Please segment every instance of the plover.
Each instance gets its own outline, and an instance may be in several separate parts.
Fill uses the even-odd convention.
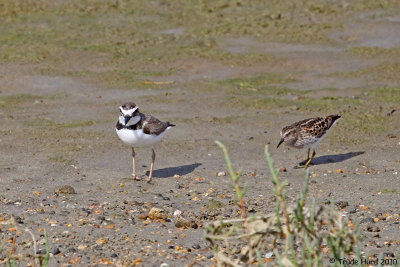
[[[152,116],[140,113],[137,105],[132,102],[128,102],[120,106],[120,115],[116,127],[117,134],[124,143],[132,147],[132,158],[133,170],[132,175],[135,180],[139,180],[136,175],[135,162],[135,146],[150,146],[152,149],[152,161],[150,167],[150,172],[147,181],[151,182],[156,154],[153,147],[158,143],[169,129],[175,125],[168,122],[163,122]]]
[[[311,161],[315,156],[316,153],[315,150],[317,146],[323,139],[326,135],[330,129],[337,121],[341,116],[339,115],[328,115],[330,116],[306,119],[295,123],[289,126],[283,128],[280,133],[281,139],[277,146],[277,149],[283,142],[288,145],[295,148],[299,148],[308,147],[308,154],[306,162],[304,166],[299,166],[296,168],[308,168]],[[310,149],[314,150],[310,159]]]

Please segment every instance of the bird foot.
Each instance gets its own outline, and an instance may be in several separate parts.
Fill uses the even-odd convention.
[[[127,181],[133,181],[131,180],[136,181],[142,180],[140,178],[136,176],[131,176],[133,177],[126,178],[122,178],[122,180]]]
[[[146,179],[143,180],[148,182],[146,183],[151,183],[152,179],[152,177],[149,177]]]
[[[307,160],[300,162],[298,166],[305,166],[307,164],[308,160]],[[307,165],[313,165],[315,164],[311,162]]]
[[[307,167],[304,165],[297,165],[292,168],[296,169],[300,169],[305,168]]]
[[[307,169],[310,165],[315,165],[313,164],[309,163],[311,164],[305,165],[306,164],[300,165],[302,164],[295,166],[294,165],[294,169],[303,169],[303,168]]]
[[[134,174],[133,173],[132,178],[133,180],[140,181],[141,179],[137,176]]]

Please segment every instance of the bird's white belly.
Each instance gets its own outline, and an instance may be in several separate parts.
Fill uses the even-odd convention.
[[[145,134],[142,129],[135,130],[125,129],[116,130],[117,134],[119,137],[125,144],[133,146],[152,146],[160,142],[165,133],[171,128],[169,126],[165,131],[158,135],[153,135]]]

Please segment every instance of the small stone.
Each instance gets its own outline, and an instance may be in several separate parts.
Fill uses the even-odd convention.
[[[115,253],[114,253],[109,256],[112,258],[118,258],[118,255]]]
[[[79,251],[80,250],[83,250],[87,248],[87,245],[82,244],[78,246]]]
[[[67,185],[63,185],[63,186],[56,187],[54,190],[54,194],[57,195],[63,195],[72,194],[76,194],[75,189],[71,186]]]
[[[349,204],[347,201],[338,201],[334,203],[336,204],[335,205],[340,208],[342,209],[350,205]]]
[[[200,249],[201,248],[199,244],[198,245],[197,243],[193,245],[192,248],[195,249]]]
[[[281,167],[280,170],[280,172],[287,172],[287,171],[286,167]]]
[[[36,254],[41,254],[42,255],[46,254],[46,249],[40,249],[36,251]]]
[[[217,177],[220,177],[228,175],[225,173],[227,172],[222,171],[221,171],[217,173]]]
[[[384,255],[384,257],[393,258],[395,258],[395,256],[393,252],[385,252]]]
[[[178,210],[175,210],[173,215],[176,216],[178,216],[182,214],[182,211]]]
[[[169,267],[169,266],[167,263],[163,263],[159,266],[162,267]]]
[[[55,248],[53,248],[51,252],[53,255],[56,255],[61,253],[60,249],[57,247]]]
[[[108,243],[108,240],[103,238],[99,238],[101,239],[96,240],[96,244],[100,245]]]
[[[187,219],[181,216],[176,216],[176,218],[174,220],[174,225],[178,228],[184,227],[197,229],[197,224],[192,220]]]
[[[370,225],[367,227],[367,231],[370,232],[380,232],[380,228],[376,226]]]
[[[213,258],[215,256],[212,254],[208,254],[206,257],[209,259]]]
[[[155,220],[164,219],[164,221],[167,217],[164,210],[159,208],[154,207],[149,211],[148,216],[151,220]]]
[[[273,252],[268,252],[270,253],[266,253],[264,257],[265,258],[271,258],[273,256]]]

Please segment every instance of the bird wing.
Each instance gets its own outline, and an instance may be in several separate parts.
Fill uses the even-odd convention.
[[[154,117],[149,115],[150,116],[146,116],[146,118],[143,124],[143,131],[145,134],[158,135],[164,131],[169,126],[170,126],[168,122],[163,122]]]
[[[320,117],[312,119],[305,120],[304,119],[303,124],[299,125],[302,130],[302,131],[306,132],[310,134],[316,138],[319,138],[323,136],[331,127],[334,123],[340,116],[336,115],[332,115],[330,116],[324,117]]]

